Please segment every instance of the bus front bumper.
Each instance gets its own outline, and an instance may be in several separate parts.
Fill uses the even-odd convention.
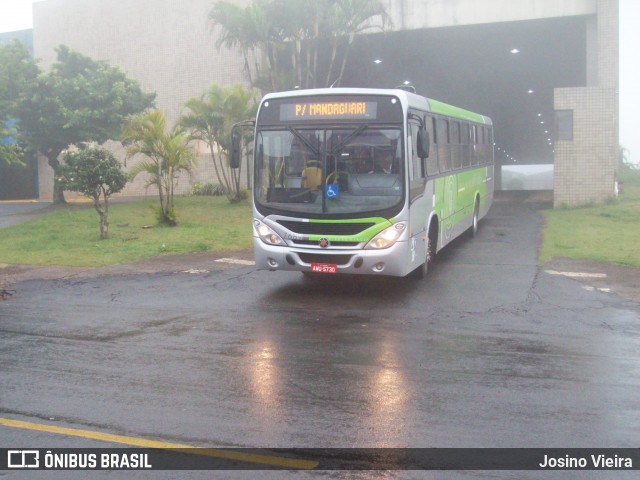
[[[338,274],[360,274],[394,276],[403,277],[411,271],[410,260],[409,242],[398,242],[386,249],[376,250],[352,249],[348,250],[338,249],[308,249],[267,245],[258,238],[253,237],[256,268],[260,270],[270,270],[297,271],[313,273],[311,264],[334,266]]]

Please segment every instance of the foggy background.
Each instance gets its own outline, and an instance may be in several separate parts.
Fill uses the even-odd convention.
[[[640,18],[640,2],[636,0],[620,0],[620,145],[628,149],[630,161],[640,164],[640,137],[636,131],[635,111],[640,107],[640,64],[635,61],[635,50],[640,43],[640,31],[635,27]],[[423,86],[420,82],[421,72],[404,71],[393,63],[393,51],[397,48],[407,48],[407,42],[400,43],[392,35],[373,35],[365,41],[370,52],[375,47],[383,61],[379,64],[373,64],[370,58],[360,58],[352,54],[352,62],[364,62],[354,71],[384,80],[380,72],[394,72],[398,76],[415,76],[419,78],[388,79],[389,85],[361,85],[392,87],[406,80],[414,82],[420,94],[474,109],[474,95],[479,92],[469,91],[469,98],[460,98],[459,93],[463,90],[452,86],[457,98],[448,98],[448,85],[428,82],[423,79],[436,78],[426,74],[422,76]],[[31,0],[1,0],[0,5],[0,32],[8,32],[32,28]],[[582,66],[570,63],[561,68],[541,69],[539,78],[531,80],[548,87],[534,93],[541,95],[552,95],[552,87],[583,85],[585,80],[579,78]],[[509,133],[503,138],[496,134],[499,147],[507,149],[513,156],[525,161],[548,161],[552,151],[546,152],[541,132],[541,142],[523,141]],[[570,51],[581,34],[579,24],[564,30],[553,27],[553,22],[540,21],[537,26],[548,31],[555,49],[548,51],[555,65],[562,65],[562,58],[571,58],[557,49],[560,45]],[[477,110],[492,117],[495,124],[513,121],[514,115],[503,113],[501,102],[510,97],[519,98],[522,92],[504,91],[502,96],[495,95],[491,108],[486,108],[484,104]],[[425,73],[438,67],[440,59],[430,55],[428,50],[416,49],[415,54],[425,58]],[[435,31],[429,32],[405,32],[405,35],[428,37],[424,40],[437,42],[447,40],[438,36],[443,33]],[[545,60],[545,46],[532,41],[528,52],[534,51],[541,66]],[[462,55],[474,46],[473,37],[460,40],[467,45],[461,49],[459,44],[452,45],[456,55]],[[477,78],[474,85],[481,86],[485,82],[490,82],[494,91],[499,91],[500,78]],[[518,75],[517,58],[504,60],[513,62],[513,75]],[[468,80],[474,71],[471,65],[464,74]],[[462,63],[472,64],[474,57],[469,55]],[[526,40],[528,32],[518,32],[520,39]],[[529,128],[515,128],[510,131],[533,131]],[[509,39],[509,32],[503,28],[503,39]],[[444,51],[446,44],[438,43],[439,52]],[[541,102],[553,106],[552,97]],[[551,118],[552,111],[542,112],[546,118]],[[526,149],[518,151],[518,145],[526,145]],[[494,47],[501,48],[499,37]],[[480,34],[483,27],[479,26],[476,33]],[[489,49],[482,54],[493,55]],[[525,122],[529,120],[523,116],[519,121]],[[492,61],[499,62],[498,57],[494,56]],[[533,40],[536,32],[530,32]],[[492,25],[493,30],[501,26]],[[573,61],[580,62],[580,56]],[[522,106],[526,109],[526,102]]]

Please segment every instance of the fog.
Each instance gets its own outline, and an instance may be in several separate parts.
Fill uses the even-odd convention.
[[[635,163],[640,163],[640,137],[636,132],[635,113],[640,106],[640,65],[635,59],[637,46],[640,45],[640,30],[635,26],[640,17],[640,3],[636,0],[619,0],[620,6],[620,144],[629,150],[629,157]],[[32,13],[31,8],[32,0],[1,0],[0,5],[0,33],[28,29],[32,28]],[[37,1],[49,1],[47,0],[34,0]]]

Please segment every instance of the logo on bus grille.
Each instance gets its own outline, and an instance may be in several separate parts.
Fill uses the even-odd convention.
[[[329,240],[326,238],[321,238],[319,241],[319,246],[322,248],[327,248],[330,244]]]

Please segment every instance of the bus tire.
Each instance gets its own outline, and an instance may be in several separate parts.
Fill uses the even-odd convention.
[[[473,215],[471,228],[470,231],[472,237],[476,237],[478,235],[479,217],[479,200],[480,199],[476,198]]]
[[[428,235],[426,239],[426,249],[425,262],[413,272],[414,279],[423,279],[427,277],[429,271],[432,267],[435,260],[436,251],[437,233],[437,229],[430,228]]]

